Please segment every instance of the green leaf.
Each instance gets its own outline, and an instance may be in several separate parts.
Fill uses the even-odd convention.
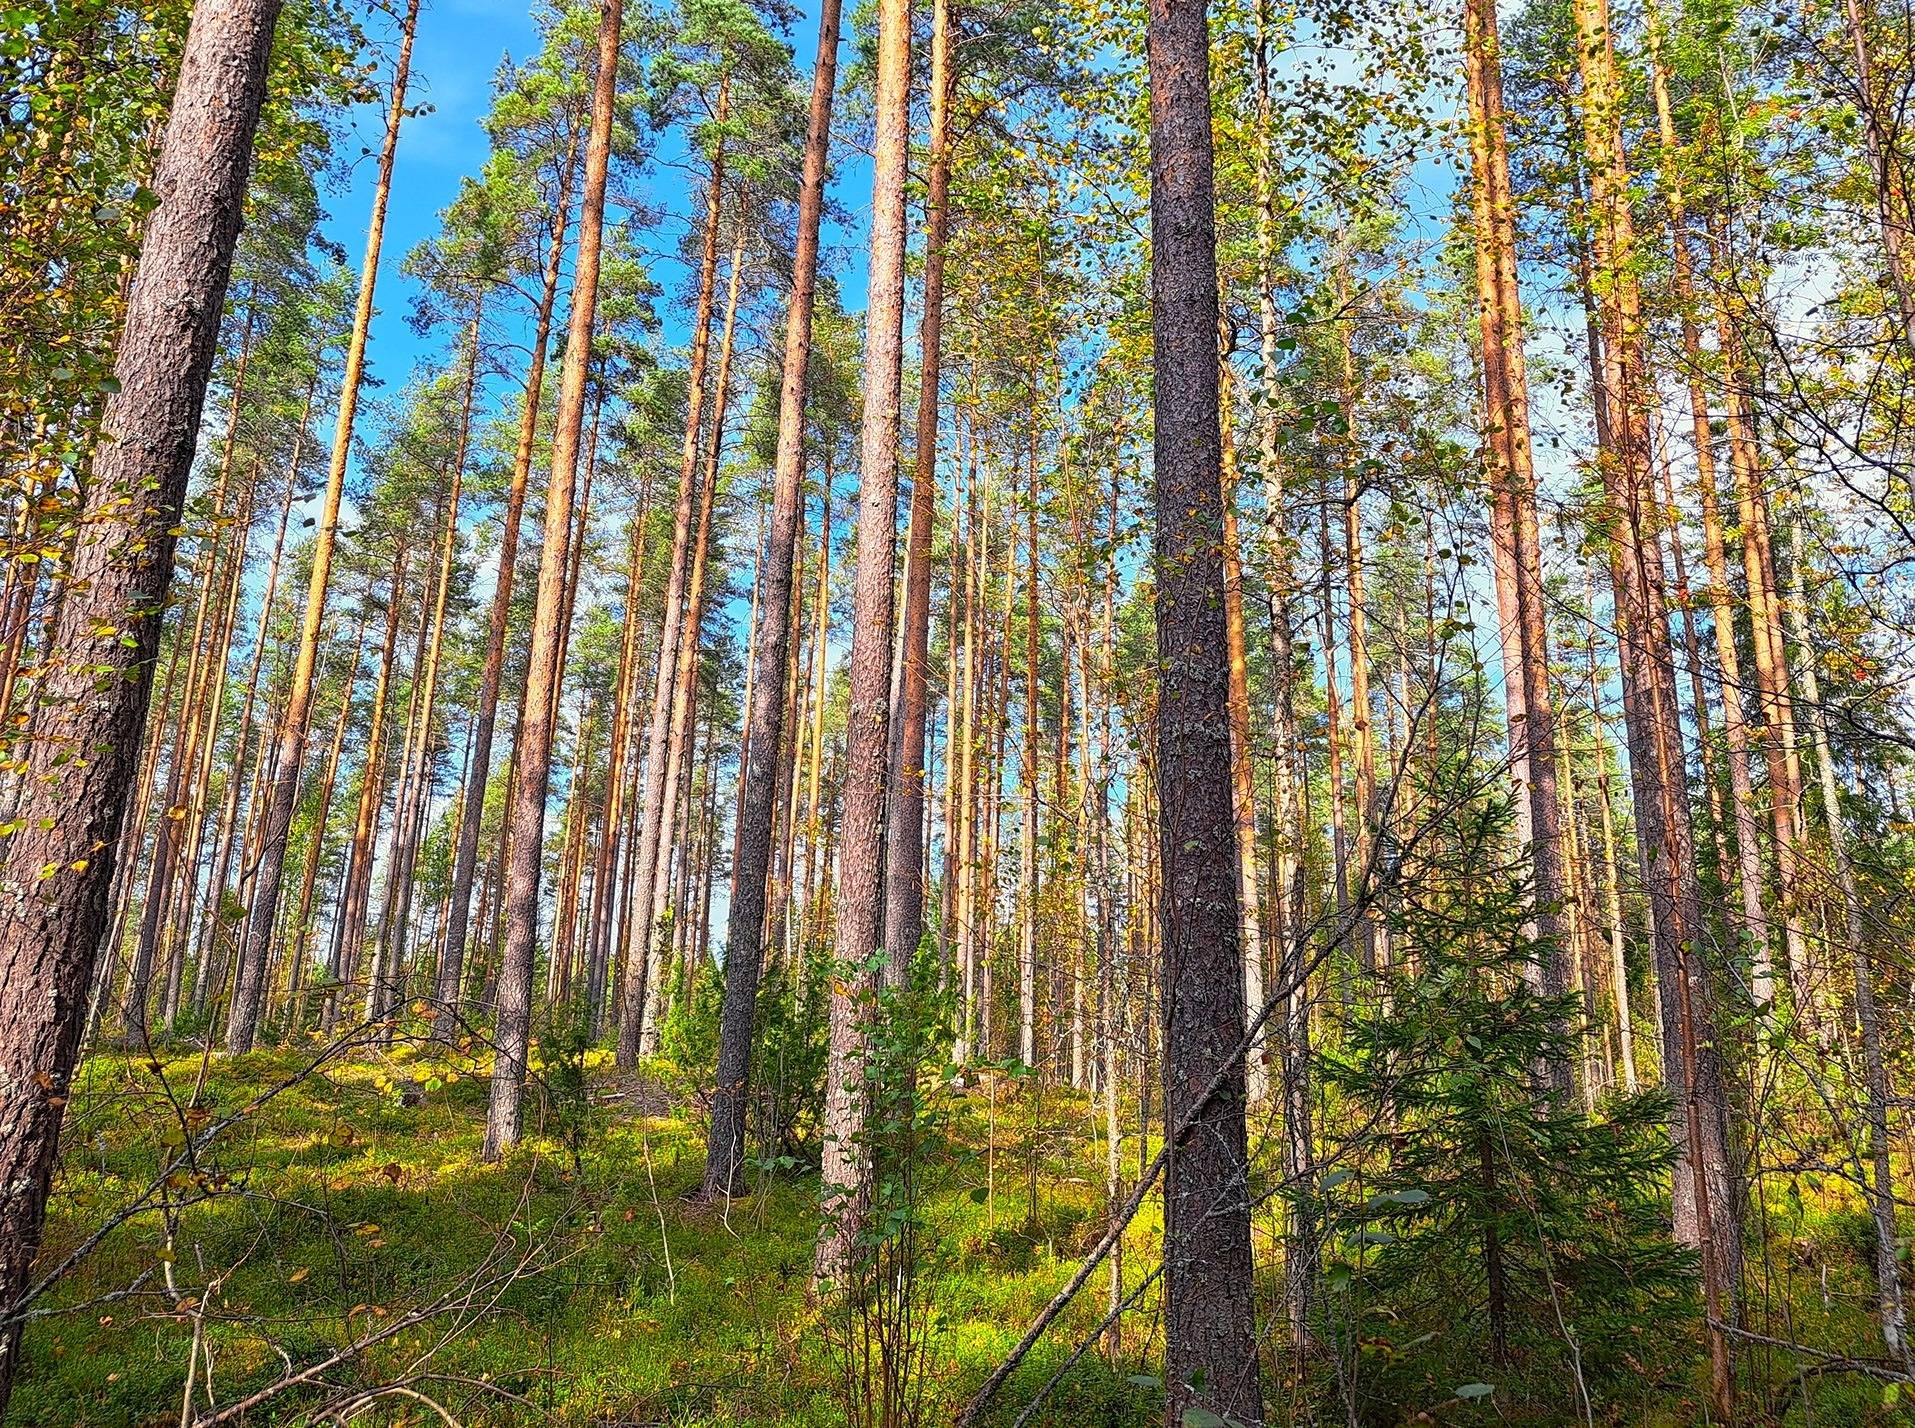
[[[1494,1385],[1479,1382],[1464,1385],[1454,1390],[1455,1396],[1465,1400],[1476,1400],[1490,1396],[1494,1391]]]

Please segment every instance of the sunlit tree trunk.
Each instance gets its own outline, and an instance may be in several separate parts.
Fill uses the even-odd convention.
[[[823,0],[801,182],[791,293],[788,300],[770,529],[760,587],[761,606],[750,655],[755,701],[747,705],[753,744],[746,752],[737,818],[738,842],[728,915],[724,993],[703,1190],[710,1197],[735,1190],[745,1152],[745,1112],[758,983],[763,962],[767,896],[780,758],[784,751],[787,674],[793,618],[793,562],[803,524],[805,412],[822,211],[839,38],[839,0]]]
[[[821,483],[821,517],[818,583],[816,592],[810,687],[810,727],[808,735],[805,786],[805,862],[798,888],[802,942],[808,947],[817,934],[817,900],[815,886],[828,876],[830,857],[819,858],[821,793],[824,749],[830,619],[830,583],[832,471],[829,452],[825,454]]]
[[[1764,875],[1742,694],[1742,677],[1720,515],[1715,446],[1704,382],[1702,344],[1695,314],[1692,262],[1687,233],[1687,212],[1673,111],[1660,54],[1661,18],[1652,11],[1649,28],[1652,88],[1657,112],[1663,186],[1670,233],[1671,295],[1678,306],[1696,472],[1697,505],[1700,511],[1715,649],[1721,678],[1719,686],[1736,848],[1736,871],[1741,923],[1750,954],[1750,997],[1757,1008],[1767,1007],[1775,997],[1769,923],[1763,903]]]
[[[731,253],[728,289],[716,378],[714,410],[684,604],[684,626],[678,641],[667,740],[662,753],[667,800],[657,842],[658,863],[652,874],[650,901],[659,908],[672,906],[666,894],[673,850],[678,849],[682,876],[683,860],[678,830],[686,825],[679,806],[689,797],[691,764],[695,758],[695,712],[712,520],[728,405],[744,250],[742,232]],[[656,927],[641,918],[636,929],[649,961],[645,984],[647,1005],[640,1040],[640,1054],[655,1054],[664,1017],[671,1001],[671,987],[664,975]],[[640,863],[639,909],[646,906],[646,868]],[[682,921],[674,918],[671,929],[674,939],[682,929]]]
[[[395,860],[393,874],[401,891],[394,922],[387,927],[387,966],[401,994],[404,988],[408,914],[420,840],[431,787],[431,735],[445,636],[446,611],[459,543],[459,518],[477,384],[483,311],[481,299],[472,315],[457,435],[455,439],[429,626],[431,633],[419,698],[420,714],[416,754],[408,759],[417,768],[402,858]],[[390,1004],[371,1009],[375,1021],[390,1013]],[[506,581],[505,567],[501,565],[498,580]]]
[[[1354,320],[1345,257],[1338,261],[1337,282],[1342,319],[1334,324],[1340,379],[1340,399],[1346,430],[1337,446],[1342,488],[1340,502],[1350,680],[1348,723],[1356,821],[1354,840],[1346,839],[1346,861],[1354,861],[1359,896],[1370,877],[1369,865],[1374,844],[1375,753],[1360,480],[1356,460],[1358,386],[1351,333]],[[1360,908],[1360,958],[1367,973],[1378,971],[1379,927],[1367,908]]]
[[[1681,1152],[1674,1178],[1677,1235],[1700,1250],[1708,1314],[1718,1324],[1731,1314],[1739,1270],[1735,1170],[1729,1150],[1727,1108],[1712,994],[1700,963],[1702,926],[1664,589],[1659,515],[1653,491],[1643,414],[1647,397],[1627,166],[1622,153],[1619,97],[1606,0],[1575,0],[1574,15],[1582,80],[1581,138],[1590,180],[1592,250],[1602,326],[1602,379],[1611,399],[1611,438],[1598,459],[1604,483],[1622,655],[1622,678],[1640,859],[1653,913],[1656,962],[1662,992],[1666,1078],[1675,1102],[1673,1131]],[[1733,1417],[1733,1385],[1726,1334],[1705,1326],[1711,1357],[1713,1409],[1726,1421]]]
[[[827,1083],[822,1118],[824,1213],[814,1263],[815,1279],[836,1282],[846,1273],[868,1208],[869,1157],[860,1143],[869,1099],[861,1077],[872,963],[882,948],[885,816],[887,797],[899,428],[901,401],[910,83],[911,0],[878,0],[872,215],[868,271],[861,452],[847,740],[837,906]]]
[[[973,430],[963,478],[966,519],[962,671],[960,676],[961,706],[953,725],[957,728],[957,823],[955,845],[955,911],[960,993],[955,1061],[966,1065],[978,1048],[979,1004],[979,944],[977,934],[978,699],[981,587],[988,564],[988,523],[983,520],[975,434]]]
[[[338,918],[334,928],[328,978],[336,985],[326,998],[322,1026],[329,1034],[338,1023],[342,998],[351,990],[359,960],[372,872],[372,851],[385,784],[387,710],[402,616],[408,550],[402,544],[395,555],[386,610],[386,626],[370,708],[368,732],[359,793]],[[315,829],[315,838],[323,837],[323,827]]]
[[[1768,503],[1749,417],[1742,345],[1726,302],[1717,303],[1718,342],[1724,368],[1724,403],[1750,630],[1761,719],[1759,735],[1769,777],[1769,808],[1777,863],[1779,904],[1787,972],[1800,1018],[1810,1015],[1812,972],[1803,924],[1801,855],[1797,822],[1801,783],[1794,714],[1769,535]],[[1719,242],[1719,263],[1726,254],[1726,242]]]
[[[420,591],[417,615],[417,632],[409,668],[407,699],[394,782],[392,822],[385,861],[386,877],[365,988],[365,1016],[368,1024],[382,1022],[393,998],[388,987],[397,972],[393,956],[395,942],[402,934],[403,908],[411,889],[406,866],[420,762],[429,721],[423,701],[426,667],[432,635],[432,609],[437,597],[436,561]],[[446,514],[443,499],[439,516]]]
[[[193,943],[199,872],[207,830],[208,810],[231,663],[229,655],[236,623],[253,515],[253,492],[257,489],[259,469],[256,459],[236,514],[223,577],[223,589],[207,655],[212,673],[198,760],[185,821],[190,832],[183,871],[175,892],[178,900],[171,937],[174,962],[183,964]],[[192,1005],[196,1013],[206,1010],[212,964],[212,942],[209,938],[207,953],[196,960]],[[204,909],[206,920],[216,930],[221,922],[216,898]]]
[[[1030,419],[1032,425],[1029,444],[1025,498],[1026,535],[1023,590],[1025,609],[1023,650],[1023,718],[1018,776],[1019,818],[1018,950],[1019,1059],[1027,1066],[1036,1066],[1036,925],[1038,913],[1039,878],[1037,853],[1038,796],[1038,744],[1041,722],[1038,663],[1040,639],[1039,601],[1040,563],[1037,532],[1039,491],[1035,381],[1032,385]]]
[[[558,173],[557,197],[533,331],[511,475],[498,538],[498,567],[488,620],[486,652],[470,738],[469,769],[454,853],[446,932],[440,958],[435,995],[441,1014],[434,1031],[450,1040],[461,1025],[468,919],[491,766],[524,504],[537,440],[543,385],[566,236],[577,142],[569,142]]]
[[[1300,1184],[1313,1163],[1310,1121],[1309,995],[1303,974],[1302,829],[1300,747],[1294,707],[1291,542],[1284,470],[1280,460],[1277,358],[1279,327],[1275,290],[1275,264],[1278,245],[1271,80],[1271,17],[1267,0],[1260,0],[1255,16],[1256,156],[1259,371],[1258,457],[1267,514],[1267,594],[1274,696],[1272,780],[1273,849],[1269,931],[1277,984],[1289,989],[1277,1016],[1274,1043],[1277,1054],[1282,1131],[1280,1166],[1287,1181]],[[1284,1304],[1293,1353],[1300,1355],[1309,1341],[1309,1300],[1315,1276],[1314,1231],[1308,1205],[1300,1199],[1290,1204],[1284,1244]],[[1115,532],[1117,496],[1112,488],[1111,523]]]
[[[685,593],[697,502],[697,474],[725,173],[724,123],[729,111],[729,75],[722,77],[713,116],[720,129],[708,178],[697,297],[693,327],[685,437],[681,453],[677,503],[646,744],[643,791],[631,889],[634,944],[626,948],[617,1047],[617,1064],[629,1068],[639,1056],[646,1008],[658,889],[656,872],[661,860],[661,832],[667,812],[666,751],[678,665],[678,648],[685,635]]]
[[[260,607],[252,642],[253,648],[214,854],[208,880],[208,900],[216,910],[226,894],[239,822],[239,791],[242,773],[253,753],[252,737],[261,675],[264,667],[270,627],[294,501],[299,492],[302,459],[318,377],[315,369],[295,431],[279,516],[260,597]],[[242,868],[237,904],[244,908],[250,885],[251,862]],[[266,768],[265,750],[260,751],[258,772]],[[209,955],[210,939],[202,944],[201,957]],[[217,929],[217,917],[209,920],[209,928]]]
[[[0,1418],[18,1373],[21,1319],[13,1312],[32,1274],[99,943],[108,919],[113,860],[138,762],[174,551],[237,236],[278,4],[271,0],[204,0],[194,10],[150,189],[156,198],[127,297],[112,394],[107,395],[75,538],[65,560],[66,590],[53,621],[49,649],[60,653],[39,675],[37,719],[14,811],[23,822],[6,841],[0,905],[0,1064],[12,1069],[0,1082],[0,1363]]]
[[[1517,826],[1526,836],[1535,879],[1534,920],[1541,951],[1535,981],[1544,995],[1557,996],[1571,987],[1563,912],[1567,894],[1549,667],[1549,643],[1530,425],[1523,310],[1516,264],[1514,203],[1511,194],[1497,17],[1493,0],[1465,0],[1467,86],[1471,119],[1472,195],[1484,394],[1485,459],[1492,503],[1492,535],[1513,763],[1519,776],[1518,801],[1528,805]],[[1547,1068],[1558,1095],[1570,1089],[1570,1066],[1564,1060]]]
[[[290,947],[287,998],[291,1013],[288,1031],[295,1033],[303,1027],[307,1002],[308,948],[312,930],[312,908],[345,739],[350,725],[353,699],[368,624],[363,611],[358,619],[353,654],[343,671],[339,709],[323,769],[324,774],[300,886],[299,903]]]
[[[646,480],[630,522],[626,578],[617,680],[613,698],[613,719],[608,748],[602,828],[595,871],[595,897],[588,937],[588,1018],[594,1038],[603,1030],[615,913],[625,900],[617,895],[626,846],[624,835],[627,786],[626,758],[632,735],[630,714],[638,683],[640,609],[643,592],[650,482]]]
[[[1261,913],[1255,768],[1250,738],[1250,705],[1242,592],[1243,576],[1238,525],[1235,507],[1239,480],[1233,435],[1234,385],[1226,358],[1220,368],[1221,497],[1224,606],[1228,660],[1228,693],[1232,786],[1246,1016],[1252,1019],[1261,1012],[1265,998],[1264,953]],[[1246,1060],[1246,1086],[1250,1102],[1257,1105],[1268,1098],[1270,1083],[1263,1038],[1253,1041]]]
[[[586,146],[579,236],[568,329],[554,423],[552,469],[546,492],[545,521],[528,659],[527,684],[515,752],[516,778],[508,799],[505,928],[497,992],[494,1065],[482,1159],[495,1162],[519,1140],[522,1100],[530,1026],[533,969],[538,932],[545,806],[550,770],[552,715],[563,677],[561,612],[565,604],[568,546],[590,367],[617,83],[622,0],[601,0],[591,123]]]
[[[273,944],[287,848],[305,752],[319,650],[347,466],[350,459],[386,215],[401,122],[405,115],[412,48],[420,0],[408,0],[390,95],[351,335],[348,343],[327,481],[316,526],[306,607],[286,701],[276,733],[276,773],[265,818],[253,896],[226,1040],[233,1053],[251,1050],[264,1004],[267,961]]]
[[[894,985],[901,985],[917,947],[923,926],[923,819],[926,775],[924,765],[933,527],[935,520],[941,342],[946,230],[951,167],[949,110],[952,88],[950,0],[933,0],[930,90],[930,144],[920,340],[920,380],[904,582],[895,765],[891,778],[898,802],[887,828],[885,919],[886,975]]]

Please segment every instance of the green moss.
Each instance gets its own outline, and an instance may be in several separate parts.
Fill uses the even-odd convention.
[[[818,1204],[816,1177],[797,1166],[762,1176],[753,1194],[722,1209],[693,1202],[704,1154],[695,1104],[668,1115],[659,1095],[594,1075],[582,1131],[533,1103],[526,1144],[502,1167],[478,1164],[484,1078],[378,1058],[338,1063],[292,1085],[220,1134],[191,1178],[172,1189],[190,1199],[169,1217],[150,1210],[117,1227],[39,1307],[56,1310],[32,1323],[10,1422],[44,1428],[132,1428],[178,1422],[197,1305],[181,1312],[165,1285],[165,1253],[181,1297],[212,1296],[202,1330],[212,1352],[214,1396],[222,1406],[384,1324],[464,1282],[487,1258],[542,1247],[537,1269],[473,1308],[412,1327],[327,1376],[332,1384],[375,1386],[415,1372],[461,1424],[836,1425],[844,1421],[830,1327],[806,1299]],[[936,1243],[928,1423],[947,1422],[1093,1245],[1103,1227],[1102,1150],[1081,1097],[1001,1087],[958,1094],[922,1212]],[[79,1079],[42,1264],[55,1263],[148,1186],[180,1123],[164,1088],[184,1102],[202,1068],[189,1056],[151,1068],[119,1057],[94,1060]],[[1765,1292],[1784,1297],[1802,1340],[1870,1347],[1868,1280],[1838,1186],[1770,1207],[1772,1243],[1800,1247]],[[1036,1420],[1050,1425],[1146,1425],[1160,1421],[1161,1397],[1151,1381],[1162,1345],[1154,1291],[1125,1323],[1125,1358],[1085,1354]],[[1907,1421],[1874,1381],[1833,1373],[1801,1380],[1781,1355],[1745,1362],[1783,1422],[1878,1424]],[[1700,1423],[1702,1371],[1684,1326],[1641,1348],[1639,1379],[1596,1407],[1598,1422]],[[1440,1341],[1405,1347],[1380,1341],[1363,1352],[1396,1355],[1392,1377],[1424,1384],[1431,1422],[1551,1421],[1509,1400],[1469,1407],[1452,1390],[1484,1375]],[[1108,1281],[1101,1270],[1009,1384],[991,1421],[1005,1426],[1102,1318]],[[207,1063],[199,1104],[223,1117],[274,1083],[295,1081],[301,1061],[285,1053]],[[1313,1363],[1299,1379],[1273,1346],[1266,1379],[1272,1410],[1306,1421],[1343,1421],[1334,1366]],[[1125,1240],[1126,1283],[1155,1266],[1162,1227],[1150,1201]],[[296,1390],[252,1412],[252,1425],[301,1423],[316,1398]],[[438,1423],[420,1404],[396,1397],[373,1404],[360,1422]],[[1278,1266],[1259,1219],[1262,1313],[1278,1319]],[[411,1108],[390,1089],[399,1075],[433,1087]],[[1135,1173],[1135,1136],[1125,1143],[1125,1172]]]

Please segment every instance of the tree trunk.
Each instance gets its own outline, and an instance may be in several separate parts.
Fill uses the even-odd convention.
[[[639,1056],[658,896],[656,870],[661,860],[661,832],[666,814],[666,746],[676,681],[678,646],[683,637],[685,592],[692,528],[697,508],[697,469],[725,174],[724,123],[729,107],[729,77],[722,78],[714,114],[720,130],[708,183],[696,313],[693,325],[685,440],[682,448],[671,557],[663,610],[648,733],[638,844],[633,869],[632,926],[639,943],[627,949],[616,1056],[619,1067],[628,1069]]]
[[[381,1002],[369,1007],[373,1021],[392,1015],[404,1000],[409,916],[417,857],[432,785],[432,731],[450,585],[459,544],[459,519],[478,368],[481,312],[475,309],[472,320],[460,417],[449,488],[445,498],[444,523],[430,614],[422,628],[430,629],[424,673],[420,683],[417,749],[407,760],[413,769],[409,808],[404,816],[403,833],[391,871],[399,893],[383,936],[383,962],[390,984]]]
[[[1718,344],[1723,358],[1725,410],[1751,636],[1762,717],[1759,733],[1768,772],[1770,813],[1776,858],[1785,965],[1800,1019],[1810,1016],[1813,981],[1801,909],[1802,875],[1797,823],[1800,781],[1793,708],[1768,529],[1768,507],[1749,419],[1742,346],[1726,301],[1717,304]]]
[[[467,786],[462,804],[449,898],[447,925],[435,992],[441,1015],[434,1030],[450,1040],[464,1021],[462,1001],[468,923],[503,675],[509,619],[525,497],[538,434],[541,399],[552,322],[561,270],[574,174],[575,140],[567,149],[561,164],[553,227],[535,319],[512,472],[499,538],[498,569],[489,617],[486,651],[473,729]]]
[[[930,145],[921,325],[919,347],[921,364],[903,600],[896,761],[890,777],[898,802],[887,829],[885,917],[886,975],[893,985],[903,984],[923,930],[923,816],[926,776],[924,766],[932,547],[936,500],[936,472],[945,254],[951,160],[949,109],[952,91],[950,0],[933,0],[930,94]]]
[[[276,531],[267,566],[246,687],[209,882],[209,901],[216,910],[225,894],[239,821],[239,777],[252,753],[252,734],[258,693],[268,640],[270,619],[277,592],[292,509],[298,490],[301,460],[317,384],[315,368],[295,434]],[[218,918],[209,918],[209,938],[202,947],[202,958],[210,953],[210,933],[218,928]],[[239,903],[244,906],[244,890],[252,868],[242,867]],[[257,789],[250,797],[249,807],[257,803]]]
[[[1499,612],[1506,666],[1513,651],[1516,668],[1505,670],[1512,761],[1519,779],[1518,795],[1527,805],[1518,827],[1525,830],[1534,876],[1534,926],[1541,949],[1534,982],[1545,996],[1558,996],[1570,988],[1563,910],[1567,896],[1549,662],[1548,621],[1543,580],[1523,336],[1524,320],[1518,276],[1496,10],[1493,0],[1465,0],[1466,62],[1471,119],[1472,191],[1484,392],[1485,460],[1491,495]],[[1570,1088],[1570,1064],[1562,1059],[1546,1068],[1554,1091],[1563,1096]]]
[[[253,898],[226,1040],[228,1050],[238,1055],[252,1048],[265,999],[267,962],[273,940],[281,894],[288,837],[295,810],[314,691],[314,681],[347,466],[349,462],[400,124],[406,113],[406,95],[420,0],[408,0],[392,85],[350,340],[348,344],[327,481],[315,535],[306,607],[288,695],[276,737],[276,774],[266,811]]]
[[[979,947],[975,929],[977,917],[977,767],[978,763],[977,690],[979,671],[981,588],[988,566],[988,523],[982,520],[976,457],[976,436],[973,430],[971,451],[965,467],[966,547],[961,694],[961,730],[958,757],[955,921],[957,925],[960,998],[954,1061],[965,1066],[977,1049],[979,1000],[978,981]]]
[[[911,0],[878,0],[872,216],[867,291],[860,477],[846,759],[827,1084],[824,1103],[822,1179],[826,1208],[814,1262],[814,1278],[834,1282],[846,1274],[868,1205],[870,1158],[861,1142],[868,1102],[862,1066],[874,960],[882,950],[886,797],[902,367],[910,81]]]
[[[611,953],[614,909],[623,902],[615,894],[625,846],[623,828],[626,803],[626,757],[631,739],[630,713],[638,678],[638,637],[643,585],[650,484],[646,479],[630,527],[625,602],[605,786],[605,798],[595,878],[595,897],[588,944],[588,1019],[594,1040],[602,1033]]]
[[[549,781],[553,713],[562,681],[561,650],[573,498],[579,460],[596,304],[615,104],[623,0],[601,0],[592,118],[586,147],[579,243],[554,429],[552,469],[546,493],[545,519],[520,735],[515,751],[516,775],[509,800],[505,911],[506,939],[500,967],[494,1040],[495,1052],[482,1160],[495,1163],[518,1141],[530,1029],[533,968],[537,947],[545,804]]]
[[[20,1306],[37,1248],[96,955],[107,918],[115,849],[134,779],[173,554],[245,196],[247,175],[278,4],[273,0],[201,0],[193,15],[151,189],[159,201],[148,220],[101,428],[50,647],[62,655],[41,673],[39,724],[29,750],[17,815],[24,820],[6,846],[0,912],[0,1063],[11,1069],[0,1086],[0,1349],[0,1418],[4,1415],[19,1363]]]
[[[805,411],[821,220],[840,27],[840,0],[823,0],[804,160],[782,376],[769,540],[760,585],[761,607],[751,653],[755,697],[747,713],[753,735],[743,771],[738,818],[738,848],[729,903],[724,987],[703,1192],[708,1198],[730,1194],[737,1189],[745,1155],[746,1108],[757,991],[764,958],[767,893],[780,756],[784,748],[787,671],[792,624],[794,556],[803,522]]]
[[[308,944],[312,930],[311,912],[332,801],[335,796],[338,770],[351,715],[352,698],[364,645],[367,622],[362,614],[358,622],[354,652],[344,671],[340,707],[328,751],[314,822],[314,834],[308,849],[289,958],[288,999],[292,1008],[289,1029],[295,1032],[304,1026],[306,1001],[305,982],[308,971]]]
[[[1671,244],[1671,294],[1679,310],[1696,468],[1696,487],[1704,537],[1704,554],[1715,645],[1721,677],[1720,688],[1735,834],[1742,929],[1751,953],[1750,998],[1759,1010],[1769,1007],[1775,995],[1769,924],[1762,902],[1764,880],[1749,755],[1749,739],[1742,699],[1742,682],[1720,514],[1715,448],[1703,378],[1702,344],[1695,316],[1691,257],[1673,111],[1660,55],[1661,19],[1652,12],[1648,32],[1663,181]]]
[[[684,624],[677,647],[670,720],[663,755],[666,803],[656,843],[657,863],[649,884],[653,905],[661,909],[673,906],[667,895],[674,851],[683,877],[685,852],[678,832],[689,823],[690,770],[696,756],[696,706],[712,519],[725,429],[744,251],[742,234],[732,250],[715,388],[715,402],[683,612]],[[672,989],[664,976],[659,942],[651,920],[638,923],[641,946],[651,960],[646,970],[646,1019],[640,1032],[640,1054],[655,1055]],[[648,886],[645,867],[639,867],[641,909]],[[683,925],[675,916],[670,929],[672,940],[679,939]]]
[[[1238,523],[1235,510],[1238,475],[1232,426],[1234,414],[1233,385],[1226,360],[1221,369],[1221,501],[1224,596],[1229,681],[1228,686],[1233,815],[1241,929],[1246,1019],[1260,1014],[1265,999],[1264,948],[1261,917],[1255,765],[1250,739],[1250,708],[1242,588],[1242,566]],[[1250,1104],[1260,1104],[1268,1098],[1270,1086],[1266,1045],[1260,1039],[1249,1048],[1246,1061],[1246,1087]]]
[[[1037,531],[1039,494],[1035,380],[1031,395],[1031,431],[1025,504],[1027,531],[1024,579],[1025,612],[1023,689],[1024,701],[1018,784],[1020,805],[1019,828],[1018,960],[1019,1058],[1028,1068],[1037,1066],[1035,1023],[1037,946],[1036,932],[1039,879],[1037,853],[1038,796],[1037,744],[1042,730],[1038,665],[1041,634],[1038,611],[1040,571]]]
[[[1177,1424],[1195,1407],[1250,1425],[1263,1419],[1255,1334],[1243,1067],[1227,1065],[1243,1035],[1244,1019],[1228,713],[1229,668],[1222,559],[1217,278],[1207,12],[1203,0],[1151,0],[1147,37],[1151,89],[1151,198],[1156,598],[1160,689],[1155,739],[1163,893],[1160,899],[1165,1037],[1165,1121],[1190,1129],[1171,1146],[1166,1169],[1164,1242],[1167,1422]],[[1205,1099],[1201,1090],[1222,1071],[1222,1089]]]
[[[1672,1052],[1664,1071],[1675,1104],[1673,1134],[1681,1151],[1675,1177],[1677,1235],[1700,1250],[1705,1296],[1712,1321],[1730,1316],[1739,1263],[1735,1169],[1729,1150],[1727,1103],[1711,993],[1700,963],[1702,925],[1667,617],[1658,512],[1651,480],[1643,413],[1647,398],[1628,176],[1622,149],[1619,97],[1606,0],[1574,0],[1582,83],[1582,153],[1590,174],[1592,257],[1599,280],[1603,382],[1610,399],[1610,440],[1599,460],[1607,499],[1612,571],[1620,630],[1623,690],[1640,858],[1653,914],[1656,963],[1663,996],[1664,1045]],[[1718,1328],[1704,1327],[1711,1358],[1713,1408],[1725,1422],[1733,1419],[1733,1386],[1727,1338]]]
[[[372,872],[372,851],[383,795],[387,710],[403,607],[407,552],[403,546],[395,558],[378,673],[375,680],[359,797],[342,893],[340,913],[335,926],[328,971],[336,987],[328,994],[321,1026],[330,1034],[336,1026],[342,1001],[356,975]],[[315,830],[315,837],[323,837],[323,828]]]

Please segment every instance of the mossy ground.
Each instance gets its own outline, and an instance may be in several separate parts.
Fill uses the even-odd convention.
[[[692,1201],[704,1158],[697,1108],[657,1078],[591,1077],[571,1108],[539,1099],[526,1143],[501,1167],[478,1163],[485,1080],[444,1078],[379,1058],[339,1060],[302,1079],[295,1054],[208,1059],[194,1112],[178,1115],[202,1070],[201,1058],[95,1058],[74,1087],[68,1141],[41,1262],[53,1266],[150,1185],[183,1136],[283,1081],[292,1084],[217,1136],[194,1176],[177,1176],[168,1194],[195,1201],[169,1213],[150,1208],[112,1231],[37,1307],[10,1422],[112,1428],[179,1422],[194,1334],[203,1335],[194,1406],[225,1405],[465,1285],[487,1259],[533,1252],[531,1270],[467,1306],[409,1326],[326,1376],[331,1384],[406,1384],[464,1424],[838,1425],[848,1418],[836,1350],[844,1326],[807,1299],[818,1192],[816,1176],[795,1165],[759,1171],[755,1191],[722,1210]],[[1102,1233],[1102,1151],[1085,1101],[1059,1091],[954,1092],[941,1099],[943,1144],[921,1179],[934,1330],[924,1423],[946,1423]],[[1789,1260],[1766,1271],[1798,1340],[1870,1353],[1866,1284],[1852,1209],[1813,1193],[1766,1206]],[[1151,1307],[1127,1318],[1122,1356],[1086,1353],[1035,1421],[1055,1425],[1143,1425],[1160,1421],[1161,1322]],[[1487,1374],[1437,1339],[1413,1348],[1428,1401],[1393,1405],[1387,1422],[1575,1422],[1564,1385],[1525,1385],[1470,1403],[1451,1390]],[[1749,1365],[1773,1413],[1820,1428],[1904,1421],[1879,1382],[1849,1372],[1793,1377],[1797,1363],[1777,1354]],[[1702,1421],[1693,1323],[1644,1348],[1633,1385],[1593,1405],[1596,1421],[1671,1425]],[[1003,1394],[1005,1424],[1102,1317],[1107,1281],[1102,1270]],[[1346,1421],[1333,1367],[1319,1364],[1299,1378],[1273,1357],[1266,1376],[1273,1421]],[[355,1422],[440,1423],[423,1399],[396,1393],[360,1404]],[[251,1424],[308,1422],[317,1396],[297,1388],[250,1411]],[[1159,1257],[1154,1205],[1131,1227],[1126,1265],[1131,1283]],[[395,1074],[431,1088],[402,1098]],[[1356,1355],[1396,1353],[1384,1335]],[[1136,1173],[1136,1138],[1125,1143],[1126,1173]]]

